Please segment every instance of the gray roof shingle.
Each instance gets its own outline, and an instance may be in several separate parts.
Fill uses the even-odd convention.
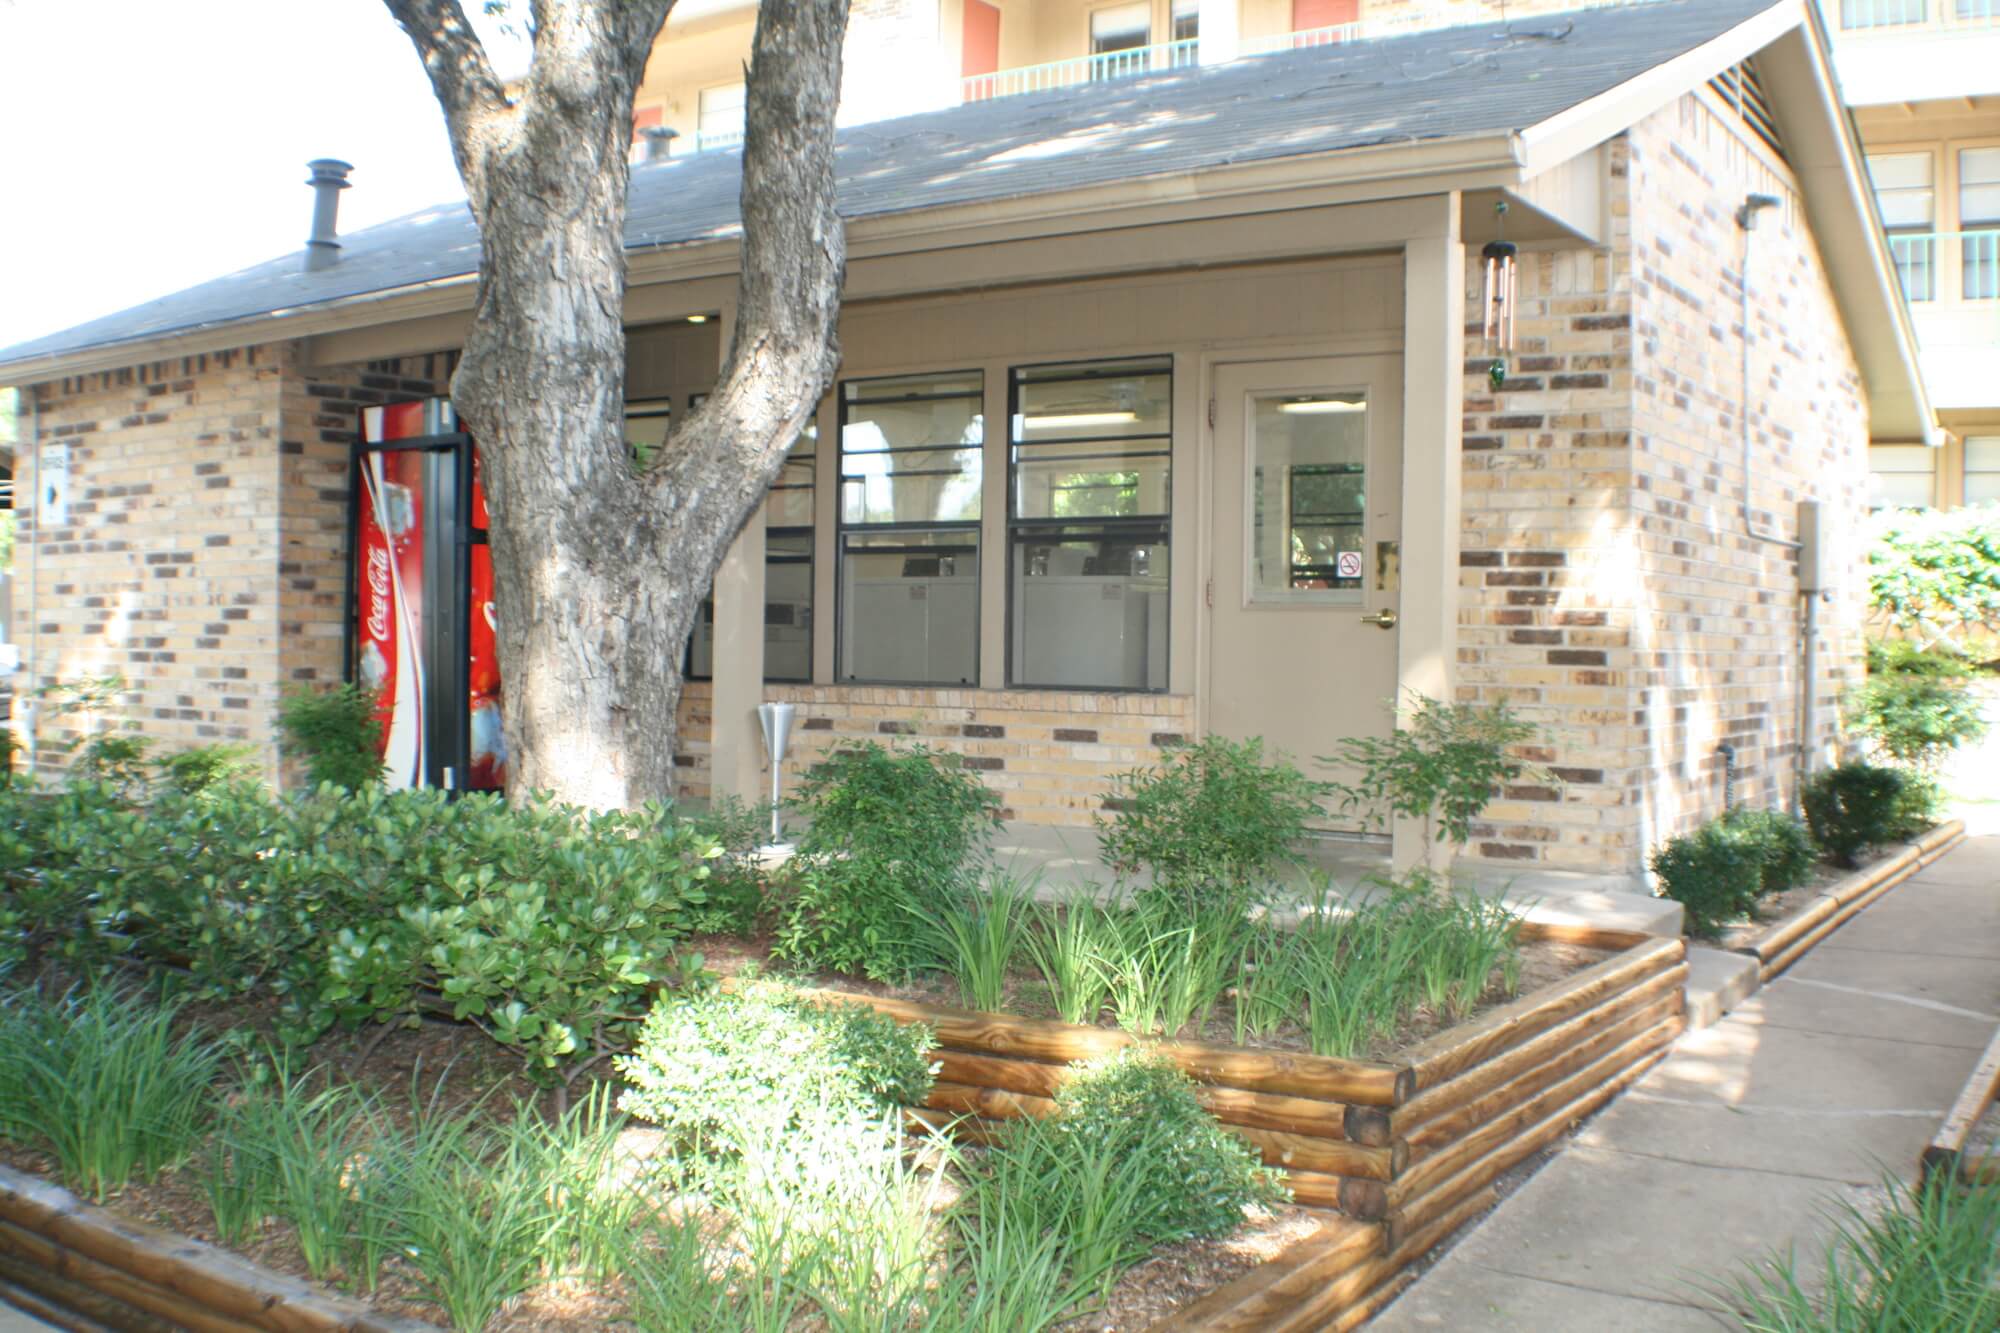
[[[851,220],[955,204],[991,201],[1155,175],[1183,174],[1222,165],[1414,141],[1469,137],[1523,130],[1694,48],[1773,6],[1776,0],[1660,0],[1650,3],[1431,31],[1255,57],[1226,64],[999,99],[844,129],[839,134],[838,173],[842,214]],[[471,273],[478,267],[479,238],[467,206],[460,201],[345,235],[338,265],[305,273],[296,252],[113,315],[0,350],[0,365],[175,333]],[[729,234],[738,224],[739,153],[709,152],[633,169],[626,243],[633,250],[698,241]]]

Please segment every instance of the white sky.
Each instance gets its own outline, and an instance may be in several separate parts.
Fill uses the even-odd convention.
[[[306,160],[327,155],[355,164],[339,220],[345,232],[462,196],[439,111],[412,46],[379,0],[0,0],[0,348],[116,311],[303,247],[311,219]]]

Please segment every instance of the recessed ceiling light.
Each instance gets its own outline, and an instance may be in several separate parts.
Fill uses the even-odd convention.
[[[686,322],[690,324],[702,324],[708,321],[708,316],[704,314],[689,315]]]

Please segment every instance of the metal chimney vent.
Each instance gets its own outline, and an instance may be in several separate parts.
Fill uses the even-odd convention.
[[[315,195],[311,233],[306,246],[304,268],[309,272],[323,270],[338,263],[340,247],[337,237],[337,219],[340,191],[350,187],[346,176],[353,168],[349,163],[335,159],[316,159],[307,163],[311,175],[307,183],[313,188]]]

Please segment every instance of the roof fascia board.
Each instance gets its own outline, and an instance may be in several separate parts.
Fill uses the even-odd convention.
[[[1525,169],[1531,178],[1618,134],[1698,86],[1777,40],[1782,34],[1807,21],[1798,0],[1791,0],[1755,15],[1718,36],[1521,132]]]
[[[1298,208],[1303,205],[1376,201],[1461,189],[1515,186],[1522,177],[1518,136],[1499,134],[1377,146],[1133,179],[1073,190],[859,219],[848,225],[849,263],[1021,239]],[[175,332],[0,365],[0,384],[28,384],[174,357],[466,311],[473,306],[475,274],[468,274]],[[737,274],[741,237],[735,230],[705,240],[628,251],[628,288]]]
[[[1764,50],[1760,59],[1773,109],[1785,134],[1803,202],[1868,391],[1871,435],[1878,441],[1919,440],[1935,445],[1942,440],[1921,370],[1918,341],[1867,180],[1861,146],[1849,112],[1839,103],[1828,35],[1818,17],[1809,7],[1803,22]]]

